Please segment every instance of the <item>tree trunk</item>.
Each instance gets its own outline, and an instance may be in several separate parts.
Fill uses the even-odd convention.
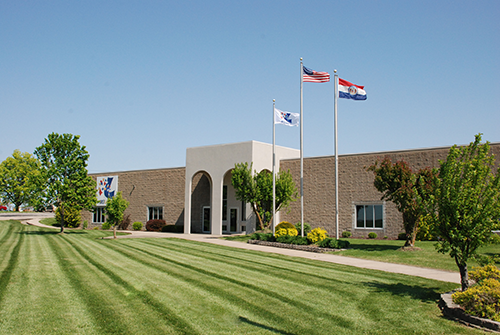
[[[461,282],[462,292],[467,290],[469,287],[468,273],[467,264],[460,264],[456,257],[455,258],[456,263],[459,268],[461,278]]]
[[[64,205],[61,203],[60,211],[61,215],[61,223],[60,221],[61,228],[60,233],[64,233]]]
[[[404,247],[414,247],[416,236],[416,219],[415,221],[410,217],[412,216],[404,213],[403,214],[403,224],[405,229],[406,237],[406,241]]]
[[[114,239],[118,238],[116,236],[116,228],[117,230],[116,225],[117,227],[116,223],[113,227],[113,233]]]

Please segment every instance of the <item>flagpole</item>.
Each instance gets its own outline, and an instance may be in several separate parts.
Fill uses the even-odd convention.
[[[334,70],[334,131],[335,163],[335,203],[336,235],[336,239],[339,239],[339,210],[338,189],[338,134],[337,127],[338,123],[337,116],[337,111],[338,89],[338,79],[337,70]]]
[[[272,215],[272,221],[273,237],[275,234],[275,206],[275,202],[276,190],[275,192],[276,187],[275,168],[275,99],[273,99],[273,142],[272,157],[273,165],[272,169],[273,179],[273,194]]]
[[[301,201],[301,236],[304,237],[304,206],[303,175],[303,67],[302,56],[300,59],[300,183],[301,195],[300,193]]]

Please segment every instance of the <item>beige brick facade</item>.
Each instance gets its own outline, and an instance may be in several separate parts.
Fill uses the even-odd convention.
[[[440,160],[445,160],[450,147],[440,148],[346,155],[339,155],[339,233],[350,230],[354,237],[366,237],[370,231],[376,232],[379,237],[397,238],[398,234],[403,231],[402,218],[394,203],[381,201],[381,193],[377,191],[373,185],[374,176],[372,172],[367,172],[365,168],[388,155],[393,162],[403,159],[415,170],[426,167],[437,167]],[[124,215],[130,215],[131,222],[139,221],[145,224],[148,219],[148,206],[163,207],[163,219],[169,224],[184,225],[186,168],[176,168],[133,171],[97,174],[92,175],[95,181],[100,176],[118,176],[118,189],[130,204]],[[304,158],[304,221],[315,227],[324,227],[331,236],[335,236],[335,156]],[[212,179],[206,173],[200,172],[193,176],[191,193],[191,233],[203,233],[203,207],[212,206]],[[370,204],[383,204],[383,228],[356,228],[355,217],[356,205],[367,205]],[[280,219],[294,224],[300,221],[300,197],[286,209],[281,211]],[[280,162],[280,169],[290,170],[300,193],[300,159],[285,159]],[[490,148],[495,157],[500,157],[500,143],[493,143]],[[82,217],[92,227],[101,225],[92,223],[92,213],[85,212]],[[234,199],[227,199],[229,208],[237,207],[240,214],[241,204]],[[230,174],[225,174],[224,185],[230,184]],[[240,228],[251,223],[245,219],[240,224]],[[234,191],[230,188],[229,197],[234,198]],[[245,215],[251,217],[251,212]]]

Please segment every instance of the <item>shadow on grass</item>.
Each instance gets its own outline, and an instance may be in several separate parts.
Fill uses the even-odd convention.
[[[278,334],[293,335],[295,334],[285,331],[281,330],[271,327],[252,321],[244,317],[240,316],[239,319],[240,322],[244,322],[250,325],[273,332]]]
[[[440,294],[437,287],[435,288],[430,288],[424,287],[417,285],[406,285],[401,283],[389,284],[382,283],[378,282],[365,282],[364,284],[371,287],[375,288],[377,292],[384,293],[384,292],[389,293],[393,295],[403,297],[408,296],[414,299],[419,300],[423,302],[436,302],[439,300]]]
[[[404,243],[402,243],[402,245],[389,245],[369,244],[358,244],[355,242],[351,242],[349,246],[349,249],[353,250],[374,251],[379,251],[396,250],[400,249],[402,247]]]

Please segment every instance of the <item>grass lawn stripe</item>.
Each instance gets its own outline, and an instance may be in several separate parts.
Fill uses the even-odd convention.
[[[3,259],[7,262],[4,269],[3,264],[2,265],[0,277],[0,288],[6,288],[1,290],[0,291],[0,309],[2,309],[3,301],[4,296],[7,291],[6,287],[7,288],[11,281],[12,274],[18,261],[19,254],[21,246],[24,240],[24,235],[20,234],[24,229],[25,227],[21,225],[14,222],[12,222],[9,224],[15,228],[9,229],[9,233],[5,235],[0,251]]]
[[[242,310],[246,310],[266,320],[281,322],[289,321],[276,313],[270,308],[266,308],[260,304],[256,304],[255,301],[262,301],[262,299],[269,299],[269,296],[259,288],[250,287],[251,291],[248,297],[250,299],[245,299],[244,293],[249,285],[241,282],[231,283],[233,287],[228,286],[227,280],[221,282],[220,279],[225,277],[216,274],[201,270],[192,266],[159,256],[157,257],[149,252],[130,246],[126,249],[120,248],[121,240],[115,246],[113,241],[108,241],[109,246],[130,258],[135,259],[142,264],[161,271],[170,277],[174,277],[180,281],[187,283],[209,293],[213,300],[222,295],[223,308],[229,309],[228,303],[237,308]],[[148,257],[141,258],[137,253],[142,253]],[[229,289],[239,294],[230,293]],[[282,300],[277,300],[276,303],[282,302]],[[310,331],[306,329],[302,331]],[[155,257],[157,261],[154,261]]]
[[[94,258],[90,257],[85,250],[82,249],[74,240],[70,238],[65,241],[70,244],[78,254],[82,257],[89,263],[109,278],[114,283],[122,287],[126,292],[130,292],[134,296],[138,298],[144,305],[156,311],[161,318],[165,320],[166,324],[174,327],[176,332],[182,334],[194,334],[197,332],[190,326],[191,325],[175,314],[175,312],[158,302],[152,295],[145,291],[137,289],[127,281],[118,275],[108,267],[102,264]]]
[[[83,334],[99,334],[119,332],[143,334],[176,333],[176,328],[160,328],[159,324],[166,326],[155,308],[149,306],[134,292],[128,295],[128,285],[153,297],[157,303],[174,311],[190,324],[195,333],[212,334],[405,334],[481,334],[482,332],[464,327],[443,318],[434,301],[437,292],[444,290],[450,285],[435,281],[342,266],[315,261],[240,250],[197,242],[157,240],[148,245],[147,239],[97,240],[98,236],[108,236],[109,232],[79,230],[64,235],[26,234],[16,265],[16,271],[37,273],[35,261],[20,261],[27,249],[31,258],[33,253],[42,253],[39,246],[45,245],[50,252],[44,255],[62,269],[53,271],[68,286],[67,290],[77,297],[74,309],[87,311],[93,326],[79,331]],[[103,328],[94,318],[96,303],[87,301],[84,295],[92,295],[114,310],[113,315],[118,315],[122,328]],[[60,334],[73,333],[54,321],[53,327],[57,331],[34,331],[20,327],[19,334],[33,333]],[[15,296],[25,282],[17,280],[5,296],[9,300]],[[58,302],[60,295],[49,301],[57,311],[65,306]],[[124,281],[126,286],[115,283],[103,269]],[[14,319],[8,310],[0,310],[2,317]],[[43,273],[35,278],[42,280],[48,275]],[[39,304],[40,297],[27,303]],[[15,243],[11,242],[7,250],[12,251]],[[208,257],[204,260],[200,253],[206,252]],[[346,322],[340,324],[334,317],[340,318]],[[20,307],[24,297],[20,294]],[[36,320],[36,314],[29,314]],[[6,288],[0,286],[0,292]],[[19,234],[12,235],[21,238]]]
[[[269,291],[266,291],[264,290],[265,293],[269,295],[270,294]],[[215,274],[210,274],[213,275]],[[153,254],[152,256],[154,256]],[[162,258],[164,258],[163,256]],[[315,314],[317,314],[316,312]],[[161,257],[161,256],[160,255],[160,257]],[[261,288],[261,290],[262,290],[262,289]],[[436,309],[437,309],[437,308],[436,307]]]
[[[7,294],[3,311],[12,316],[4,321],[3,325],[0,329],[0,333],[44,334],[61,333],[84,334],[92,333],[92,321],[85,317],[85,312],[75,298],[72,290],[67,284],[61,289],[59,283],[64,280],[51,253],[47,243],[47,239],[40,235],[46,232],[41,232],[27,225],[21,234],[25,234],[23,246],[20,251],[18,263],[11,280],[12,285],[6,290]],[[57,310],[55,306],[61,306]]]

